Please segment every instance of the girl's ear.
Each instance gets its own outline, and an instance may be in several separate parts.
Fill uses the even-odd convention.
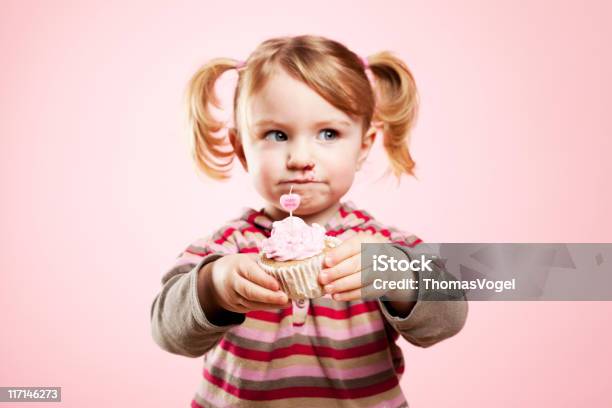
[[[377,128],[373,126],[368,129],[368,130],[362,139],[362,142],[360,147],[358,159],[357,164],[357,170],[360,170],[364,161],[366,160],[368,155],[375,140],[377,133]]]
[[[228,128],[228,134],[230,142],[236,155],[240,161],[244,170],[248,172],[248,168],[246,158],[244,152],[243,146],[241,142],[236,129],[234,128]]]

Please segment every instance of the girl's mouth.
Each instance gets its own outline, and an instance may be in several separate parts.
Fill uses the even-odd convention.
[[[282,181],[281,184],[285,184],[290,183],[297,184],[316,183],[320,182],[316,180],[306,179],[296,179],[292,180]]]
[[[300,176],[296,178],[287,180],[281,181],[281,184],[289,183],[292,184],[298,184],[317,183],[321,181],[315,178],[315,172],[311,169],[304,173],[305,174],[300,174]]]

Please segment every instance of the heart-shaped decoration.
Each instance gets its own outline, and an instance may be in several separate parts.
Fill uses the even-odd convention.
[[[300,204],[300,195],[299,195],[295,193],[288,193],[290,194],[285,194],[281,195],[280,199],[280,203],[282,207],[286,211],[290,212],[290,213],[298,208]]]

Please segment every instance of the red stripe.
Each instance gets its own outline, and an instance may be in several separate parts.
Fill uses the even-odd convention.
[[[337,310],[328,307],[317,305],[313,305],[308,309],[308,314],[312,316],[323,316],[334,319],[340,320],[350,318],[360,314],[378,310],[378,303],[375,301],[368,301],[350,306],[345,309]],[[260,310],[247,312],[246,317],[276,323],[281,322],[284,318],[292,315],[292,307],[287,307],[280,310],[280,313],[276,312]]]
[[[409,244],[404,241],[395,241],[392,243],[402,246],[410,247],[411,248],[423,242],[421,239],[417,238],[415,241]]]
[[[368,231],[372,233],[372,234],[376,234],[378,231],[372,226],[364,228],[356,227],[352,227],[351,229],[358,232],[363,231]]]
[[[354,210],[350,212],[346,211],[343,206],[340,206],[339,211],[342,218],[344,218],[351,214],[353,214],[357,217],[364,220],[364,221],[368,221],[372,218],[358,210]]]
[[[235,228],[231,227],[224,231],[221,237],[213,242],[216,242],[214,243],[221,244],[226,241],[229,236],[235,231],[236,231]]]
[[[382,235],[386,237],[390,237],[391,236],[391,232],[387,229],[381,229],[380,232]]]
[[[316,346],[301,344],[294,344],[290,346],[276,349],[269,351],[262,351],[245,348],[234,344],[223,337],[219,344],[225,350],[239,357],[259,361],[264,361],[268,362],[275,359],[283,358],[298,354],[301,355],[308,355],[322,357],[328,357],[336,359],[348,359],[361,357],[384,350],[388,347],[388,342],[386,338],[379,339],[370,343],[345,349],[336,349],[325,346]]]
[[[399,336],[399,333],[397,331],[393,330],[390,331],[391,335],[391,336],[394,342],[398,340]],[[386,323],[386,318],[385,321]]]
[[[251,224],[254,224],[255,222],[255,218],[262,214],[260,213],[262,212],[253,212],[252,214],[247,217],[247,221]]]
[[[322,306],[315,305],[309,310],[309,314],[314,308],[314,313],[311,313],[315,316],[323,316],[335,319],[346,319],[363,313],[367,313],[373,311],[378,310],[378,303],[374,301],[369,301],[361,303],[354,305],[352,305],[345,309],[337,310],[330,308]]]
[[[264,235],[266,235],[261,230],[253,226],[248,226],[239,230],[241,231],[240,232],[244,234],[245,232],[249,232],[258,233]]]
[[[243,248],[241,248],[238,253],[259,253],[259,248],[257,247],[247,247]],[[199,252],[188,249],[185,252],[200,256],[204,256],[214,253],[210,251],[200,252]]]
[[[239,253],[259,253],[259,248],[257,247],[244,247],[246,248],[241,248],[239,251]]]
[[[302,398],[306,397],[319,398],[324,398],[347,399],[368,397],[388,391],[398,385],[398,378],[394,376],[374,385],[359,388],[347,389],[338,389],[323,387],[289,387],[270,390],[255,390],[241,389],[214,376],[205,369],[204,377],[210,382],[229,393],[239,398],[258,401],[273,400],[285,398]]]
[[[280,310],[280,313],[276,312],[266,311],[261,310],[259,311],[250,311],[246,313],[246,317],[259,320],[277,323],[281,321],[284,318],[292,315],[291,311],[291,307],[287,307]]]
[[[360,218],[366,221],[368,221],[372,218],[359,211],[360,210],[356,210],[352,212],[359,218]]]

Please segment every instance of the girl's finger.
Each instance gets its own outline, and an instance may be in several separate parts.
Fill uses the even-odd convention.
[[[258,285],[238,275],[236,282],[234,283],[236,292],[249,301],[253,301],[262,303],[283,305],[288,302],[288,297],[283,291],[273,291]]]
[[[337,301],[349,301],[361,299],[361,292],[362,292],[361,288],[357,288],[359,289],[354,289],[349,291],[338,293],[334,293],[336,294],[332,295],[333,299]]]
[[[368,232],[358,232],[356,235],[345,241],[343,243],[327,252],[324,262],[324,266],[331,267],[340,262],[356,254],[361,254],[361,243],[386,243],[390,242],[389,239],[380,233],[372,234]]]
[[[338,279],[353,274],[361,270],[361,257],[360,253],[347,258],[335,266],[330,268],[323,269],[319,275],[319,282],[323,285],[332,283]]]
[[[372,283],[369,284],[360,288],[338,293],[333,295],[333,299],[339,301],[364,300],[375,300],[380,297],[386,294],[388,291],[384,290],[375,289]]]
[[[327,251],[326,256],[324,260],[324,266],[331,267],[339,263],[348,258],[360,253],[361,249],[362,235],[358,234],[359,235],[354,236],[343,242],[338,246],[331,249]]]
[[[276,279],[270,275],[265,272],[254,260],[252,263],[250,262],[243,265],[238,269],[238,273],[247,280],[252,282],[260,286],[268,289],[273,291],[277,291],[280,289],[280,285]]]
[[[341,278],[336,280],[329,284],[324,286],[326,293],[338,293],[360,288],[363,286],[361,276],[361,272],[357,272],[350,275]]]

